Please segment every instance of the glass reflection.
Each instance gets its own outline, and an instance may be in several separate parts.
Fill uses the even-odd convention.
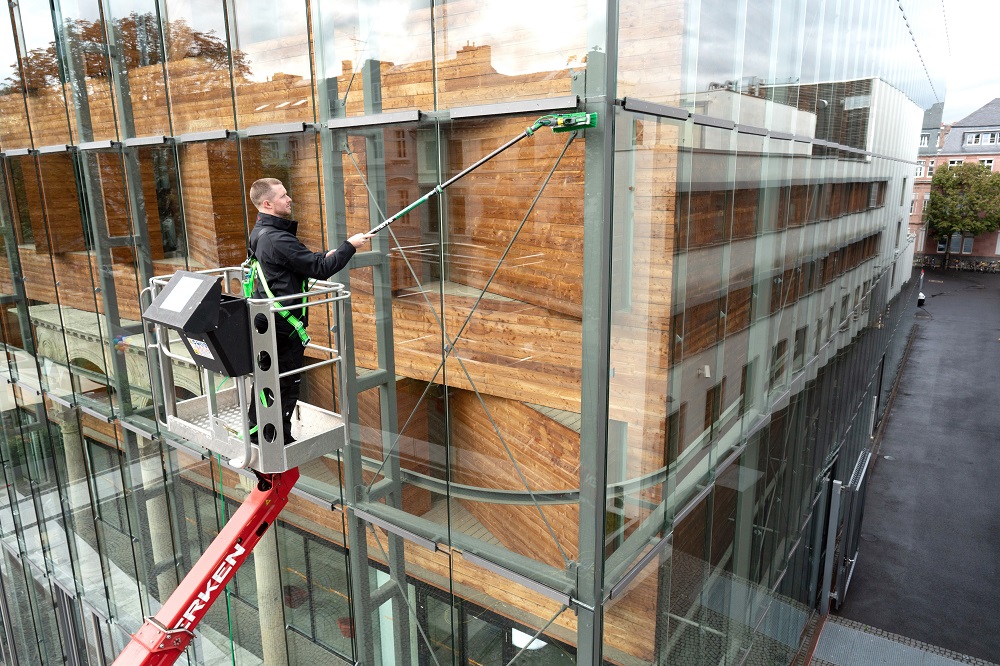
[[[244,54],[235,49],[231,52],[227,37],[225,8],[223,3],[200,4],[196,6],[187,0],[165,0],[161,4],[162,36],[166,51],[166,71],[172,128],[174,135],[218,129],[235,129],[233,106],[231,73],[237,77],[246,75],[251,68]]]
[[[59,6],[63,23],[57,28],[61,47],[62,68],[68,87],[70,98],[71,120],[75,127],[76,143],[118,138],[112,91],[111,65],[107,57],[108,49],[100,4],[95,0],[70,0],[61,2]]]
[[[583,21],[564,21],[557,32],[534,16],[534,8],[524,3],[490,3],[467,5],[451,2],[434,6],[436,91],[438,103],[446,107],[457,107],[496,102],[562,96],[570,93],[574,77],[584,73],[588,51],[587,23]],[[585,2],[569,2],[559,6],[559,15],[586,15],[587,6]]]
[[[448,406],[451,480],[464,486],[497,491],[525,499],[522,506],[457,499],[451,506],[473,515],[467,527],[453,521],[451,529],[475,535],[479,524],[505,548],[563,570],[577,556],[578,507],[568,504],[544,502],[534,495],[578,489],[582,282],[582,209],[576,205],[583,190],[581,162],[584,140],[542,132],[484,165],[450,188],[443,214],[446,223],[440,282],[425,285],[425,292],[441,294],[441,320],[447,345],[444,363],[434,370],[449,387]],[[449,132],[449,157],[455,172],[478,159],[499,139],[517,135],[528,119],[452,123]],[[532,170],[520,169],[520,160],[532,156]],[[423,302],[410,304],[436,316]],[[537,447],[538,440],[549,442],[545,448]]]
[[[622,4],[618,25],[618,94],[680,107],[701,117],[681,122],[615,110],[613,184],[608,192],[582,137],[538,133],[391,226],[343,278],[352,290],[351,381],[359,390],[344,399],[358,425],[348,452],[312,461],[274,533],[278,544],[239,572],[192,649],[192,662],[257,663],[267,640],[286,645],[291,662],[571,664],[590,637],[574,614],[542,592],[572,582],[580,553],[581,416],[584,205],[611,196],[611,338],[605,543],[604,659],[617,663],[787,661],[819,585],[809,553],[825,525],[813,508],[827,476],[842,474],[868,442],[855,405],[883,414],[865,380],[881,358],[897,368],[909,315],[892,299],[909,299],[900,271],[888,288],[881,249],[906,165],[846,150],[866,150],[902,159],[923,100],[937,100],[938,63],[922,72],[909,30],[929,55],[940,12],[911,3],[805,0],[761,6],[693,0]],[[156,432],[140,316],[139,293],[152,275],[238,264],[246,254],[248,182],[278,176],[292,194],[304,243],[318,250],[375,224],[519,132],[537,116],[498,115],[287,134],[19,155],[9,150],[104,138],[183,134],[412,109],[435,110],[576,95],[604,58],[587,37],[604,29],[583,4],[562,6],[547,24],[534,6],[414,2],[293,4],[278,22],[258,0],[199,6],[186,0],[106,0],[69,0],[54,32],[50,8],[14,7],[12,26],[0,25],[0,128],[6,203],[0,214],[0,338],[7,352],[0,401],[6,491],[0,499],[3,592],[17,613],[9,628],[20,664],[62,658],[57,607],[72,609],[83,620],[65,652],[99,661],[119,649],[144,616],[156,610],[250,489],[250,482],[217,460],[191,454],[184,441],[147,439],[107,421]],[[302,400],[339,411],[328,367],[308,378]],[[193,364],[174,361],[169,379],[182,399],[206,389]],[[393,524],[398,533],[350,517],[355,506]],[[328,313],[310,319],[313,339],[330,339]],[[261,635],[261,615],[283,613],[278,631]],[[711,125],[703,116],[740,122],[735,130]],[[527,577],[514,583],[490,563]],[[74,589],[71,600],[46,580]]]
[[[615,215],[612,276],[612,330],[609,439],[607,529],[605,552],[609,577],[621,572],[619,567],[631,557],[631,547],[616,553],[625,543],[645,543],[649,531],[657,532],[667,521],[675,503],[669,494],[674,482],[666,482],[668,476],[675,477],[679,437],[686,424],[668,393],[668,374],[675,348],[663,336],[670,335],[674,273],[672,266],[677,239],[678,209],[689,199],[678,193],[678,185],[684,177],[679,153],[685,140],[683,124],[621,114],[617,117]]]
[[[20,72],[17,44],[9,21],[7,18],[0,20],[0,148],[6,150],[31,147],[31,141],[24,96],[25,92]]]
[[[29,119],[32,127],[40,136],[45,135],[42,141],[32,139],[35,147],[40,146],[73,143],[74,133],[70,132],[69,117],[75,118],[75,113],[68,111],[66,95],[61,80],[52,18],[46,5],[27,4],[13,8],[11,14],[18,41],[18,49],[20,60],[9,85],[15,90],[20,88],[24,90]]]
[[[106,6],[109,13],[108,38],[116,47],[111,65],[119,77],[121,94],[117,100],[120,107],[119,116],[122,120],[121,134],[123,138],[172,134],[165,76],[164,35],[156,2],[152,0],[107,0]]]
[[[380,2],[336,3],[312,3],[314,33],[330,36],[316,45],[315,62],[321,107],[319,118],[351,116],[394,110],[436,108],[432,80],[428,73],[433,64],[431,23],[431,5],[423,0],[400,1],[384,0]]]
[[[274,123],[313,120],[312,91],[308,41],[307,3],[289,3],[282,7],[280,20],[275,20],[272,3],[261,0],[239,0],[234,3],[236,15],[232,18],[235,28],[231,47],[236,77],[235,88],[237,121],[241,127]]]

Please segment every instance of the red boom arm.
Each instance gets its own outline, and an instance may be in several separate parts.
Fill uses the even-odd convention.
[[[261,476],[258,484],[156,615],[146,620],[112,666],[167,666],[174,663],[186,648],[193,636],[193,631],[253,549],[287,503],[290,491],[299,477],[299,469],[293,468],[285,472]]]

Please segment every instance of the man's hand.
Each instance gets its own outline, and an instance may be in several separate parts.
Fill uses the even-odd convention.
[[[370,234],[359,233],[354,235],[347,239],[357,250],[368,242],[372,235]],[[335,248],[327,252],[326,256],[329,257],[335,254],[336,250]]]
[[[347,239],[356,249],[360,248],[367,243],[374,234],[370,234],[360,233],[354,235]]]

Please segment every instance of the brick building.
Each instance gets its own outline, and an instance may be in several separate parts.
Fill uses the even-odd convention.
[[[917,237],[915,255],[942,261],[947,249],[945,241],[927,233],[923,212],[930,195],[931,182],[935,168],[975,161],[988,165],[994,171],[1000,169],[1000,98],[996,98],[963,119],[949,126],[941,124],[941,109],[936,105],[925,113],[914,183],[914,192],[910,207],[909,230]],[[951,254],[956,260],[977,261],[994,261],[1000,254],[1000,231],[961,238],[956,235],[951,240]]]

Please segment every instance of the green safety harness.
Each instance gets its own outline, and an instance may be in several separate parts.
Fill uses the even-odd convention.
[[[268,298],[275,299],[274,295],[270,289],[263,271],[255,257],[251,254],[241,265],[243,294],[245,298],[252,298],[254,290],[255,279],[259,278],[264,291]],[[291,325],[298,336],[303,346],[307,346],[311,340],[301,319],[292,314],[288,309],[279,304],[277,312]],[[302,301],[303,305],[300,316],[305,317],[305,305],[307,301],[307,296],[303,295]],[[303,281],[302,289],[306,292],[306,285]]]

